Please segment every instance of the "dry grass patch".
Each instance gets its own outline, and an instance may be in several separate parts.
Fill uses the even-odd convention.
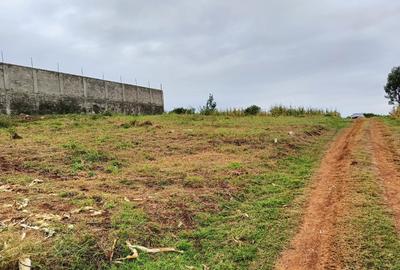
[[[1,266],[13,265],[21,253],[31,255],[35,266],[44,268],[77,269],[118,268],[110,263],[108,258],[114,239],[118,239],[114,254],[115,258],[130,255],[124,240],[151,247],[171,245],[185,250],[184,255],[143,256],[137,261],[120,267],[151,269],[184,269],[187,264],[199,266],[218,260],[215,256],[238,257],[228,265],[226,260],[221,260],[221,266],[246,268],[254,259],[255,246],[261,243],[259,238],[247,236],[252,231],[265,235],[278,229],[289,229],[277,220],[296,194],[300,193],[325,145],[344,124],[341,119],[321,116],[299,118],[289,117],[244,117],[188,115],[138,116],[104,116],[71,115],[67,116],[51,116],[18,123],[14,128],[24,139],[12,141],[5,129],[0,129],[0,186],[8,190],[0,192],[0,215],[5,227],[0,234],[0,243],[6,242],[9,246],[0,248]],[[244,245],[232,251],[224,250],[216,254],[209,248],[227,241],[233,241],[228,229],[220,226],[222,220],[241,229],[233,237]],[[23,231],[20,223],[53,229],[55,234],[38,244],[36,240],[46,238],[46,231],[29,229],[23,241],[18,241]],[[247,222],[247,212],[262,213],[260,217]],[[16,208],[16,201],[29,199],[28,205],[22,209]],[[274,254],[278,254],[284,240],[274,248]],[[53,215],[53,219],[46,221],[42,214]],[[44,181],[29,186],[35,178]],[[261,220],[275,220],[267,225]],[[219,232],[217,238],[210,231]],[[13,252],[11,248],[16,248],[22,252]],[[271,194],[280,194],[276,198]],[[226,234],[226,239],[219,241]]]

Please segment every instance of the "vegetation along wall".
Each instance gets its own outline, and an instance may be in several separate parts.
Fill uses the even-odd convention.
[[[18,114],[22,113],[29,114],[72,113],[91,112],[98,113],[107,111],[130,114],[158,114],[164,112],[163,93],[161,90],[97,79],[57,72],[9,64],[4,63],[0,63],[0,113],[7,114]]]

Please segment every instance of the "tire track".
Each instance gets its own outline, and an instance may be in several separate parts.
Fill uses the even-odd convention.
[[[372,120],[371,127],[369,135],[373,150],[373,156],[376,173],[384,191],[384,195],[386,202],[392,210],[395,221],[397,232],[400,233],[400,170],[399,172],[400,164],[400,157],[393,142],[390,130],[380,121]]]
[[[365,121],[361,120],[353,123],[351,127],[345,130],[331,145],[321,163],[321,165],[315,176],[313,185],[303,219],[303,223],[299,231],[292,241],[290,248],[283,252],[275,267],[279,269],[341,269],[340,262],[340,248],[334,238],[339,234],[341,229],[338,223],[341,217],[346,214],[346,208],[345,201],[351,193],[349,189],[351,186],[350,167],[352,163],[352,152],[358,142]]]

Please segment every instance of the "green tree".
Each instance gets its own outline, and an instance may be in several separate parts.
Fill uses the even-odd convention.
[[[212,114],[217,111],[216,107],[217,105],[212,94],[209,94],[209,97],[206,103],[206,105],[201,108],[200,113],[203,114],[208,115]]]
[[[392,105],[396,105],[394,104],[400,105],[400,67],[394,67],[388,76],[387,83],[384,88],[385,91],[387,95],[385,97],[389,99],[389,104]]]
[[[260,113],[261,112],[261,108],[260,107],[256,105],[254,105],[247,107],[244,111],[245,115],[256,115]]]

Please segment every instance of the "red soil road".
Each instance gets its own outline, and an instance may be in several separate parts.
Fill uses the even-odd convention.
[[[394,142],[389,129],[382,122],[372,121],[369,136],[373,146],[373,157],[378,177],[383,188],[386,202],[390,207],[393,213],[395,221],[396,229],[400,234],[400,159],[400,155]]]
[[[321,163],[319,170],[317,171],[313,181],[313,185],[305,212],[303,222],[299,231],[292,241],[290,248],[284,251],[277,263],[276,269],[340,269],[340,249],[335,242],[335,236],[341,232],[338,224],[339,218],[346,214],[346,207],[345,202],[350,193],[348,188],[351,184],[350,169],[352,161],[352,152],[356,145],[359,141],[365,121],[361,120],[353,123],[351,127],[342,132],[331,145]]]
[[[292,241],[290,248],[283,252],[276,265],[276,269],[342,269],[340,247],[335,239],[341,232],[339,220],[346,215],[348,207],[347,203],[352,190],[351,165],[353,161],[352,154],[353,150],[360,146],[372,149],[371,153],[374,162],[373,166],[377,179],[383,188],[386,203],[391,209],[393,213],[397,230],[400,234],[400,156],[393,138],[388,127],[378,120],[361,120],[353,123],[351,127],[345,130],[332,144],[322,161],[320,167],[315,176],[312,189],[305,212],[303,222],[299,231]],[[362,136],[368,136],[369,145],[360,145]]]

